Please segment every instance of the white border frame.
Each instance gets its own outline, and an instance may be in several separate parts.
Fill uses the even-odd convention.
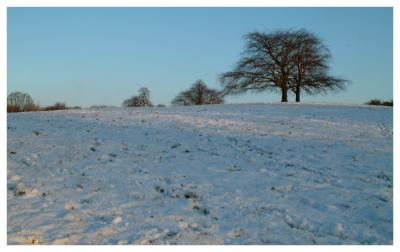
[[[108,249],[129,251],[136,249],[147,251],[160,248],[172,251],[200,250],[204,248],[216,251],[225,250],[244,251],[249,249],[263,251],[267,249],[303,251],[336,250],[347,251],[362,250],[369,251],[376,250],[389,251],[398,250],[400,242],[399,225],[399,219],[396,213],[400,213],[399,202],[399,193],[396,192],[400,178],[395,167],[400,164],[400,157],[396,153],[400,151],[397,131],[400,122],[396,123],[400,118],[397,102],[400,102],[399,89],[394,83],[399,83],[399,67],[399,52],[398,47],[399,41],[400,16],[399,8],[400,0],[338,0],[334,1],[298,0],[276,0],[272,1],[252,0],[191,0],[190,2],[182,0],[171,0],[167,1],[157,0],[140,0],[134,1],[122,0],[20,0],[0,0],[0,56],[0,75],[1,85],[0,110],[1,126],[0,135],[1,145],[0,158],[2,171],[0,193],[2,206],[0,210],[1,233],[0,237],[1,245],[10,250],[25,250],[46,251],[55,249],[65,251],[72,249],[68,246],[7,246],[7,209],[6,205],[7,161],[6,151],[7,147],[7,135],[6,122],[7,118],[6,109],[7,79],[7,7],[393,7],[393,97],[395,104],[393,111],[394,132],[393,169],[393,223],[394,227],[393,234],[393,246],[384,245],[378,246],[284,246],[190,246],[92,246],[73,246],[74,250],[93,249],[103,251]]]

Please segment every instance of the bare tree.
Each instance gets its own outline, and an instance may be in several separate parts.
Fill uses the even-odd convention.
[[[328,61],[332,58],[329,50],[316,35],[303,29],[291,33],[296,47],[291,57],[291,59],[293,66],[289,79],[289,84],[291,91],[295,94],[296,102],[300,102],[301,90],[302,89],[308,94],[325,93],[328,91],[343,90],[348,81],[340,78],[329,76],[328,73],[329,68]]]
[[[259,92],[270,90],[277,92],[281,91],[281,102],[288,102],[288,86],[290,67],[290,60],[289,55],[295,46],[290,38],[290,33],[285,31],[279,31],[271,34],[265,34],[257,32],[250,33],[245,36],[247,40],[244,56],[239,62],[233,71],[222,74],[220,79],[224,89],[224,94],[240,94],[248,91]]]
[[[197,80],[191,87],[189,90],[181,92],[182,93],[178,94],[172,102],[173,105],[193,105],[214,104],[219,104],[224,103],[223,96],[221,92],[214,89],[208,88],[205,83],[201,80]]]
[[[145,87],[143,87],[138,90],[139,94],[138,96],[133,96],[130,98],[124,101],[122,105],[125,107],[153,107],[153,105],[150,100],[150,91]]]
[[[14,93],[9,94],[7,98],[7,106],[13,108],[15,108],[16,111],[28,111],[31,107],[35,106],[34,102],[30,95],[26,93],[16,92],[12,92]]]
[[[281,102],[288,102],[288,91],[293,91],[296,95],[296,100],[300,101],[300,89],[303,88],[305,92],[311,94],[324,92],[344,88],[345,80],[333,77],[327,75],[328,66],[326,61],[331,57],[327,49],[316,36],[303,30],[297,31],[278,31],[268,34],[256,32],[250,33],[245,36],[247,40],[244,56],[238,63],[233,71],[222,74],[220,79],[226,95],[234,95],[243,93],[248,91],[257,92],[268,90],[277,92],[281,92]]]

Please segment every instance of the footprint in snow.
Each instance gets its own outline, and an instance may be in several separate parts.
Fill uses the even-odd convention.
[[[79,204],[78,204],[74,202],[69,202],[65,204],[64,207],[66,210],[75,210],[79,208],[80,207]]]
[[[237,238],[244,235],[245,234],[245,230],[241,228],[237,229],[234,229],[227,233],[227,236],[231,238]]]
[[[125,151],[129,151],[129,149],[127,145],[125,144],[121,144],[121,149]]]
[[[32,131],[33,133],[34,134],[37,136],[42,135],[42,131],[36,130]]]
[[[25,157],[22,159],[22,163],[26,165],[27,166],[33,166],[35,164],[31,158],[29,157]]]

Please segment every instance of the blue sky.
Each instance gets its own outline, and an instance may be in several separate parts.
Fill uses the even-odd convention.
[[[373,98],[393,99],[393,65],[392,8],[348,8],[8,8],[8,93],[20,91],[29,93],[35,101],[44,106],[60,101],[72,106],[111,105],[120,106],[123,100],[135,94],[140,87],[145,86],[150,89],[153,103],[169,104],[176,94],[187,88],[198,79],[203,79],[210,87],[219,88],[218,75],[233,68],[243,50],[244,43],[243,34],[254,31],[268,32],[278,29],[293,29],[304,28],[320,36],[333,55],[331,74],[351,80],[352,84],[344,92],[313,96],[303,96],[303,101],[361,103]],[[227,103],[264,102],[275,102],[280,100],[279,94],[265,92],[260,94],[248,94],[226,98]]]

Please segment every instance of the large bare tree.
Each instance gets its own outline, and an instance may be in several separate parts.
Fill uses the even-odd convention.
[[[268,90],[277,92],[281,92],[281,102],[288,102],[288,91],[293,91],[296,95],[296,100],[300,101],[300,90],[304,89],[306,93],[313,94],[344,88],[345,80],[329,76],[327,72],[329,68],[327,64],[330,55],[329,51],[316,36],[302,29],[297,31],[278,31],[268,34],[257,32],[250,33],[245,36],[246,41],[246,45],[243,57],[237,64],[234,70],[221,75],[220,80],[224,88],[223,92],[227,95],[234,95],[243,93],[248,91],[257,92]]]
[[[328,91],[343,90],[348,82],[347,80],[328,75],[329,67],[328,63],[331,58],[331,54],[328,48],[322,43],[321,39],[314,34],[303,29],[291,33],[291,36],[294,41],[295,47],[290,58],[293,66],[291,69],[289,79],[289,85],[290,89],[295,95],[296,102],[300,102],[301,91],[302,89],[308,94],[326,93]]]
[[[218,104],[225,103],[221,92],[217,91],[218,90],[208,88],[205,83],[201,80],[197,80],[188,90],[180,93],[176,96],[172,102],[173,105],[195,105],[214,104]]]

